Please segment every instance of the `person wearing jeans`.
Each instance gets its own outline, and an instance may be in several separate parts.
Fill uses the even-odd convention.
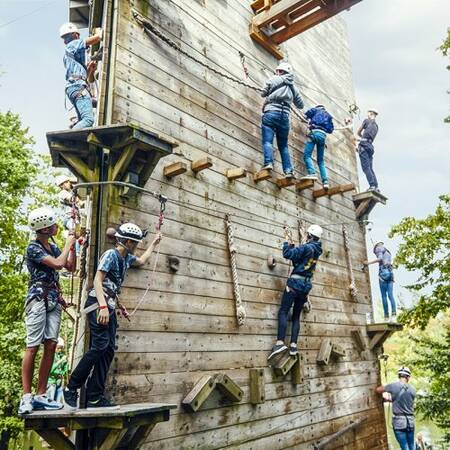
[[[325,189],[329,189],[329,182],[324,158],[325,156],[326,140],[327,134],[331,134],[334,130],[333,118],[326,110],[323,105],[317,105],[317,106],[308,110],[305,115],[309,121],[310,132],[304,150],[304,161],[307,173],[307,175],[301,178],[304,180],[317,180],[316,172],[313,164],[312,155],[314,148],[317,148],[317,161],[322,183]]]
[[[378,386],[375,390],[378,394],[382,394],[385,400],[392,402],[392,410],[393,414],[392,421],[392,425],[395,436],[400,446],[401,450],[415,450],[414,435],[415,426],[414,409],[414,403],[416,395],[416,389],[409,383],[411,375],[411,371],[408,367],[402,366],[398,371],[399,381],[383,386]]]
[[[262,90],[261,96],[266,99],[264,105],[261,126],[262,144],[264,156],[264,164],[261,170],[273,170],[273,142],[275,135],[282,162],[283,171],[287,179],[293,177],[293,167],[291,163],[288,147],[288,142],[290,127],[290,123],[289,116],[292,102],[299,109],[303,108],[303,101],[297,88],[294,83],[294,77],[292,67],[287,63],[283,62],[276,68],[276,75],[268,80]]]
[[[295,247],[293,243],[289,241],[289,235],[287,229],[285,229],[285,241],[283,245],[283,257],[292,261],[293,265],[293,269],[291,274],[287,281],[286,289],[283,294],[281,304],[278,315],[278,329],[277,340],[268,358],[268,361],[276,355],[284,352],[288,349],[285,342],[289,312],[293,306],[292,319],[292,325],[291,338],[289,350],[290,355],[294,356],[298,354],[297,343],[300,327],[300,314],[304,306],[308,299],[308,295],[312,287],[312,279],[315,268],[322,251],[320,239],[322,234],[322,228],[317,225],[311,225],[307,231],[307,243]]]
[[[396,302],[393,291],[394,281],[394,276],[392,264],[392,256],[389,250],[385,247],[383,242],[379,242],[375,244],[373,251],[376,256],[376,259],[372,261],[366,261],[362,264],[366,266],[378,263],[379,265],[379,282],[381,294],[384,313],[384,320],[389,322],[389,312],[388,297],[391,307],[391,322],[396,322],[396,317],[397,313],[396,308]]]

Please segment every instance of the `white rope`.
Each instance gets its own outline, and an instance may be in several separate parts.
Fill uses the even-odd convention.
[[[358,300],[358,291],[356,286],[354,274],[351,259],[349,240],[346,226],[342,224],[342,229],[344,241],[344,245],[346,256],[347,264],[349,272],[350,281],[349,290],[352,298],[356,303]]]

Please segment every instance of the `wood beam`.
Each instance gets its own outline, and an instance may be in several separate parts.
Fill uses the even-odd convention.
[[[271,8],[270,8],[261,12],[254,17],[252,23],[258,28],[260,28],[270,24],[286,16],[290,12],[306,3],[310,3],[311,0],[283,0],[273,5]]]
[[[293,185],[297,182],[295,178],[294,177],[288,178],[284,178],[284,177],[276,180],[276,183],[279,188],[281,188],[288,187]]]
[[[355,189],[355,185],[353,183],[349,183],[349,184],[340,185],[327,189],[324,188],[315,190],[313,192],[313,197],[314,199],[326,196],[330,197],[337,194],[341,194]]]
[[[255,405],[256,404],[260,404],[265,402],[265,388],[264,369],[260,368],[251,368],[249,374],[250,372],[250,402]]]
[[[183,162],[175,162],[164,167],[163,172],[164,176],[168,178],[171,178],[178,175],[185,173],[187,170],[187,165]]]
[[[319,351],[318,355],[316,359],[317,363],[321,365],[327,365],[329,362],[331,355],[332,347],[332,343],[330,338],[325,338],[322,342]]]
[[[125,147],[121,150],[121,153],[119,158],[112,168],[112,172],[111,179],[113,181],[117,181],[121,179],[125,174],[126,170],[128,169],[130,164],[133,159],[137,149],[135,145],[132,144]]]
[[[88,167],[80,158],[72,154],[61,154],[60,157],[75,175],[80,178],[84,181],[95,181],[95,172]]]
[[[278,45],[271,41],[271,39],[259,30],[259,28],[255,26],[251,22],[249,32],[251,38],[279,60],[281,60],[285,57]]]
[[[303,384],[305,380],[305,379],[304,371],[305,359],[303,355],[299,354],[299,356],[297,360],[291,370],[291,375],[292,383],[295,385]]]
[[[281,376],[285,376],[293,367],[297,361],[298,357],[298,355],[294,356],[287,354],[282,357],[275,363],[273,367],[275,374]]]
[[[191,412],[196,412],[204,403],[215,388],[216,386],[216,382],[212,375],[205,375],[196,383],[194,387],[187,395],[182,401],[182,406]]]
[[[58,429],[41,429],[36,431],[44,440],[54,448],[60,450],[75,450],[75,445]]]
[[[364,339],[363,335],[360,329],[358,328],[359,329],[351,330],[351,335],[357,346],[360,351],[362,351],[366,350],[366,343]]]
[[[247,170],[244,168],[236,168],[232,169],[228,169],[225,173],[226,177],[231,181],[236,179],[243,178],[247,176]]]
[[[307,189],[313,188],[314,186],[315,181],[313,180],[300,180],[295,184],[295,188],[297,192],[300,192]]]
[[[271,178],[272,176],[271,170],[262,170],[260,171],[255,173],[253,177],[254,182],[257,183]]]
[[[201,171],[209,168],[213,166],[213,163],[211,158],[210,157],[206,157],[192,162],[191,165],[191,170],[195,173],[197,173]]]

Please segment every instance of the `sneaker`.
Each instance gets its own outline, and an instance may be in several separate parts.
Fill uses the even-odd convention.
[[[388,323],[390,320],[389,316],[385,316],[384,318],[384,322]]]
[[[33,395],[30,393],[26,394],[24,394],[21,399],[20,405],[18,410],[18,414],[20,415],[27,414],[31,413],[33,410]]]
[[[397,318],[396,314],[393,314],[390,319],[390,323],[397,323]]]
[[[276,355],[283,352],[287,350],[287,346],[284,344],[278,344],[280,345],[275,345],[272,347],[272,351],[268,358],[268,360],[269,360]]]
[[[57,410],[62,409],[64,405],[63,404],[52,399],[48,398],[46,394],[41,394],[43,395],[35,395],[32,402],[33,410]]]
[[[102,395],[101,397],[95,400],[88,400],[86,407],[89,408],[105,408],[103,407],[119,409],[120,407],[121,406],[115,404],[115,403],[110,401]]]
[[[289,348],[289,353],[291,356],[295,356],[298,355],[298,347],[296,345],[292,345],[292,343]]]
[[[265,170],[269,170],[269,171],[273,170],[273,165],[274,164],[270,163],[268,164],[267,164],[263,166],[262,165],[261,171]]]
[[[330,187],[328,182],[323,182],[323,188],[325,189],[329,189],[329,187]]]
[[[314,174],[309,174],[300,178],[302,179],[300,180],[310,180],[317,181],[318,179],[316,175]]]
[[[78,397],[78,393],[76,390],[72,390],[68,388],[65,388],[63,392],[63,396],[64,404],[69,410],[73,410],[73,411],[78,409],[78,403],[77,405]]]
[[[294,178],[294,176],[293,172],[287,172],[284,174],[284,178],[286,179],[290,179]]]
[[[377,189],[376,187],[372,186],[371,186],[367,189],[367,193],[368,192],[376,191]]]

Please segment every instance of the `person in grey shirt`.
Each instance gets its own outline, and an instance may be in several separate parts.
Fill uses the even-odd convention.
[[[264,158],[264,163],[262,170],[273,170],[273,141],[276,136],[284,173],[286,178],[292,178],[294,170],[291,161],[288,148],[288,142],[290,127],[290,113],[292,102],[297,108],[302,109],[304,105],[298,89],[294,83],[294,77],[293,70],[290,64],[283,62],[276,68],[276,75],[267,80],[260,95],[266,99],[263,106],[263,113],[261,125],[262,143]]]
[[[392,408],[393,414],[392,421],[393,431],[400,446],[401,450],[415,450],[414,435],[415,422],[414,415],[414,403],[416,395],[416,391],[414,387],[409,384],[411,372],[408,367],[402,366],[398,371],[399,381],[382,386],[376,387],[376,392],[383,395],[383,398],[387,399],[392,402]]]

